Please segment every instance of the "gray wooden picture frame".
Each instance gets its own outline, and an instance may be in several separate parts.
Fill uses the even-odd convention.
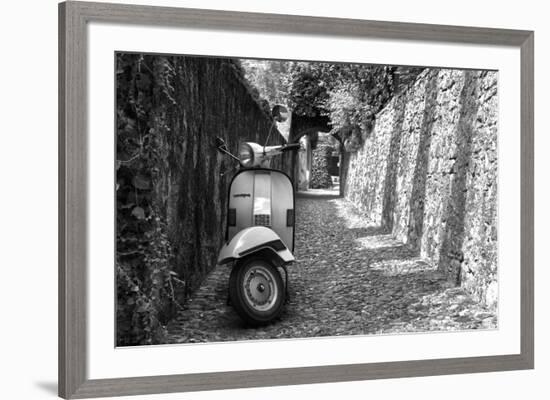
[[[526,369],[534,367],[534,32],[530,31],[388,22],[176,8],[83,2],[66,2],[59,4],[59,395],[64,398],[81,398],[238,388],[315,383]],[[87,24],[91,22],[207,28],[231,31],[270,32],[425,41],[451,43],[513,46],[521,50],[521,233],[521,349],[520,353],[492,356],[308,367],[211,373],[90,380],[86,372],[87,324],[87,187],[88,165],[87,152]]]

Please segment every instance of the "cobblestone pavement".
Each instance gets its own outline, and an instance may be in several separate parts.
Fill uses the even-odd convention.
[[[297,212],[295,254],[298,261],[289,267],[289,300],[279,318],[267,327],[247,328],[241,321],[232,307],[227,305],[227,287],[230,270],[229,266],[217,266],[169,326],[169,343],[325,336],[481,329],[492,329],[497,327],[497,316],[480,306],[460,288],[450,286],[434,268],[414,255],[402,244],[376,227],[369,226],[345,199],[328,196],[308,196],[296,198]]]

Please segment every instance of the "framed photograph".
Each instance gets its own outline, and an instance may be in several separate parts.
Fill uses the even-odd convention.
[[[68,1],[59,5],[59,394],[63,399],[284,385],[525,369],[534,368],[533,255],[533,152],[534,32],[527,31]]]

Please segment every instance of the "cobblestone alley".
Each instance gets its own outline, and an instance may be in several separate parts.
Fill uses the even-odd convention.
[[[246,328],[231,306],[227,306],[227,289],[230,270],[228,266],[217,266],[190,299],[178,316],[169,326],[169,343],[176,343],[256,339],[375,334],[497,328],[497,318],[472,300],[462,288],[450,286],[433,267],[417,257],[404,245],[375,227],[368,225],[345,199],[328,196],[298,196],[296,200],[297,216],[295,254],[297,261],[288,268],[290,281],[288,301],[281,316],[272,324],[259,328]]]

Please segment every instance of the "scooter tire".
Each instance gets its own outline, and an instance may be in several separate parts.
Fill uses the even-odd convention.
[[[280,315],[284,306],[285,298],[285,290],[283,280],[276,266],[263,258],[259,257],[250,257],[239,261],[233,268],[230,275],[229,284],[229,293],[230,301],[237,313],[246,324],[253,327],[258,326],[267,325]],[[263,287],[263,292],[257,289]]]

